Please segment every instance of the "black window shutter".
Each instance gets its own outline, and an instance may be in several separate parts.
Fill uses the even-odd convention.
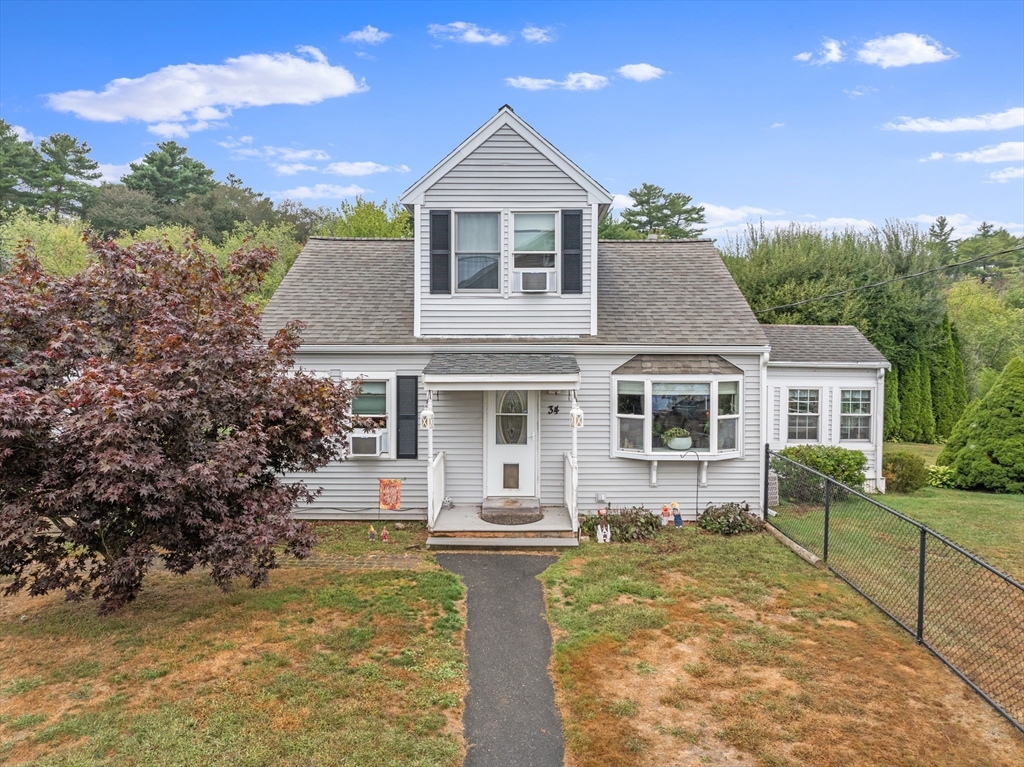
[[[561,293],[583,293],[582,222],[582,210],[562,210],[562,270]]]
[[[418,376],[397,376],[397,458],[401,459],[406,458],[416,459],[418,455]]]
[[[451,294],[451,239],[450,210],[431,210],[430,215],[430,293]]]

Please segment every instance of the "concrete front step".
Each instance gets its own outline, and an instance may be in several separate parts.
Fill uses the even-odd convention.
[[[426,541],[428,548],[442,547],[447,548],[498,548],[507,549],[528,548],[532,549],[543,548],[570,548],[579,546],[578,540],[574,537],[464,537],[430,536]]]
[[[483,499],[481,510],[484,515],[491,513],[513,513],[534,514],[539,513],[541,508],[539,498],[531,497],[502,497],[490,496]]]
[[[516,529],[528,526],[522,525],[499,526],[494,524],[494,529],[454,530],[440,530],[435,528],[430,534],[435,537],[444,538],[576,538],[575,533],[570,529],[560,529],[556,527],[551,527],[539,529]]]

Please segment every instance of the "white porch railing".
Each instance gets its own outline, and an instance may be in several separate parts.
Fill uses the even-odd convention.
[[[430,463],[428,474],[428,529],[432,529],[436,521],[445,497],[445,451],[439,451]]]
[[[574,533],[579,531],[578,488],[578,472],[577,461],[571,452],[564,452],[564,503],[568,510],[572,525],[572,529]]]

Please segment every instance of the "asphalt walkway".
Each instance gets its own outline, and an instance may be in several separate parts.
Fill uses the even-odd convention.
[[[467,752],[463,767],[562,767],[564,748],[560,717],[554,703],[554,689],[547,671],[551,650],[551,633],[545,619],[542,588],[536,576],[558,559],[554,556],[524,555],[494,553],[452,553],[435,555],[442,567],[461,576],[467,588],[467,628],[466,641],[470,689],[466,701],[464,724]]]

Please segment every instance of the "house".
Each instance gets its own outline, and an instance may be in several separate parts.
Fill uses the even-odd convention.
[[[885,492],[885,480],[881,473],[882,457],[885,373],[892,366],[854,326],[762,325],[772,349],[768,364],[768,408],[771,415],[768,440],[775,451],[795,444],[837,445],[845,448],[862,450],[867,456],[865,489],[874,492]]]
[[[709,240],[600,241],[596,237],[598,220],[612,206],[612,195],[505,106],[403,194],[400,200],[411,213],[415,235],[411,240],[310,239],[264,312],[263,327],[269,333],[298,318],[306,324],[296,364],[336,379],[360,377],[363,383],[353,411],[375,417],[379,428],[350,435],[350,457],[307,478],[324,493],[296,516],[319,519],[427,519],[433,544],[492,545],[503,536],[516,544],[575,545],[579,516],[608,506],[643,505],[654,510],[676,500],[689,520],[709,502],[746,501],[760,511],[764,470],[771,343]]]

